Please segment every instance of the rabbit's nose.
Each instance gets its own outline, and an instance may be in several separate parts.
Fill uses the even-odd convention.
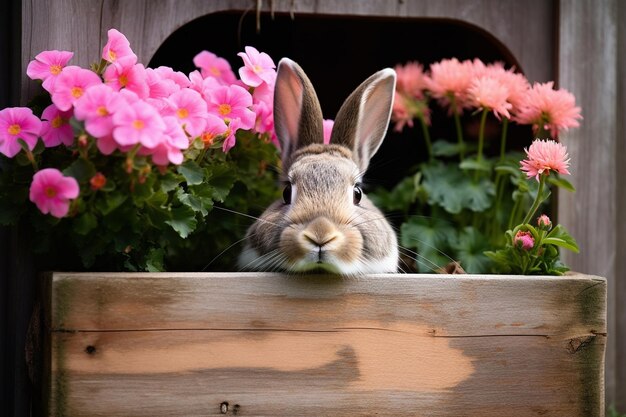
[[[340,238],[340,233],[331,221],[324,217],[320,217],[308,224],[306,228],[302,232],[302,237],[308,242],[321,248]]]

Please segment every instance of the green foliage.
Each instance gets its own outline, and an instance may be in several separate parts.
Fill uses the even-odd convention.
[[[277,148],[256,134],[239,130],[236,145],[227,155],[216,147],[197,152],[194,159],[187,158],[183,164],[163,169],[152,165],[146,157],[135,156],[132,160],[119,152],[106,156],[97,151],[94,139],[90,138],[86,147],[52,147],[36,157],[39,168],[65,167],[64,174],[75,178],[81,186],[81,195],[72,202],[68,216],[60,219],[41,214],[27,196],[33,173],[32,163],[23,165],[0,155],[0,225],[20,224],[20,232],[30,235],[40,268],[47,269],[157,271],[170,270],[202,270],[218,254],[242,238],[251,219],[214,209],[220,206],[255,216],[276,197],[275,172],[266,167],[278,165]],[[226,270],[232,267],[240,248],[234,247],[209,265],[212,270]],[[104,173],[106,184],[96,190],[89,183],[96,173]]]

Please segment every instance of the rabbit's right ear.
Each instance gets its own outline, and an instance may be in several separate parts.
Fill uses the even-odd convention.
[[[282,154],[283,171],[287,172],[291,163],[291,156],[293,152],[305,146],[316,143],[323,143],[323,119],[319,101],[311,82],[298,64],[288,58],[284,58],[278,63],[278,68],[274,94],[274,121],[276,133],[281,146]]]

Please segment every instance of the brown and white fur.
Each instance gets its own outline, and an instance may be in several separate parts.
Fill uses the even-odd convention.
[[[318,270],[346,275],[397,272],[398,252],[396,235],[384,216],[360,191],[359,185],[371,158],[378,149],[387,130],[393,102],[396,76],[392,69],[381,70],[362,83],[346,100],[337,114],[329,145],[323,144],[322,114],[317,96],[307,76],[295,62],[285,58],[279,63],[274,96],[274,115],[276,132],[282,148],[283,179],[286,183],[285,198],[272,204],[248,230],[245,248],[240,256],[239,265],[244,270],[280,270],[288,272],[301,272]]]

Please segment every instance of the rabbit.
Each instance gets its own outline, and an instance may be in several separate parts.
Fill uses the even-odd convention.
[[[282,176],[285,186],[282,199],[273,203],[248,230],[245,245],[238,262],[241,270],[270,271],[283,271],[289,273],[322,272],[344,275],[356,275],[370,273],[395,273],[398,267],[398,246],[396,234],[383,215],[363,193],[359,185],[372,157],[378,149],[386,133],[393,103],[396,79],[394,70],[387,68],[376,73],[363,82],[345,101],[337,114],[329,145],[323,142],[323,119],[319,102],[311,82],[298,64],[286,57],[279,62],[274,93],[274,120],[276,133],[281,147]]]

